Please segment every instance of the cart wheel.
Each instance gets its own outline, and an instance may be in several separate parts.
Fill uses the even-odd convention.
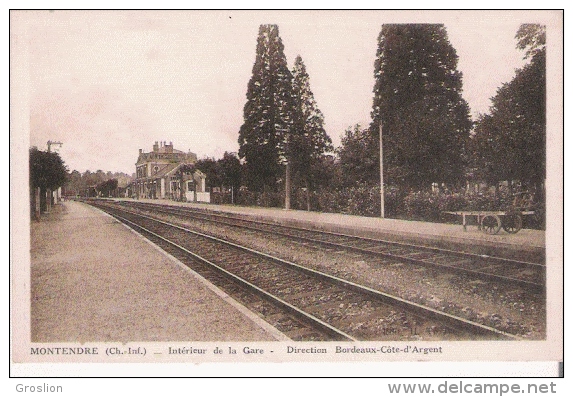
[[[500,231],[502,222],[498,215],[486,215],[482,218],[481,223],[481,227],[484,233],[493,235],[498,233]]]
[[[522,226],[522,217],[520,213],[514,212],[510,212],[504,216],[502,224],[503,229],[510,234],[514,234],[521,230]]]

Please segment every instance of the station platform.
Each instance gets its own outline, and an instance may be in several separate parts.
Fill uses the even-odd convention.
[[[476,225],[468,225],[466,232],[460,223],[456,224],[434,223],[383,218],[365,217],[350,215],[294,210],[287,210],[276,208],[246,207],[231,205],[219,205],[203,203],[187,203],[156,199],[141,199],[137,201],[166,205],[187,206],[211,211],[234,214],[236,216],[281,224],[349,234],[406,243],[436,247],[485,255],[494,256],[539,263],[545,263],[545,231],[528,229],[523,229],[514,235],[501,230],[497,235],[488,235],[479,230]],[[132,199],[118,199],[126,201],[136,201]]]
[[[69,201],[53,207],[50,214],[43,215],[41,221],[31,223],[31,342],[124,342],[213,341],[265,341],[286,340],[285,336],[239,304],[230,297],[157,247],[110,216],[84,203]]]

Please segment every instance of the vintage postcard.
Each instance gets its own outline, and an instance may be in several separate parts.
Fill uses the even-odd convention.
[[[563,357],[563,11],[426,11],[64,10],[11,10],[10,15],[10,190],[11,356],[13,367],[29,375],[26,366],[63,363],[242,364],[327,365],[353,363],[391,367],[393,363],[429,363],[460,366],[466,375],[480,375],[488,363],[549,363],[557,368]]]

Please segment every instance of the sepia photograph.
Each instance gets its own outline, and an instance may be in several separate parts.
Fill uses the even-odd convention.
[[[10,10],[10,122],[11,358],[13,363],[138,363],[563,362],[563,10],[417,10]]]

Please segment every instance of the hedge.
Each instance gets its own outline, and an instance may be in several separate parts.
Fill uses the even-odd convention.
[[[447,211],[503,211],[511,207],[512,197],[507,191],[502,191],[496,194],[490,191],[486,192],[442,191],[437,192],[427,191],[412,191],[406,192],[398,187],[385,187],[385,217],[432,222],[456,223],[460,220],[451,215],[443,213]],[[348,214],[375,217],[380,216],[380,193],[379,186],[361,185],[345,189],[322,189],[308,193],[311,211]],[[235,198],[237,205],[283,208],[284,204],[284,191],[256,193],[247,191],[239,191]],[[540,216],[524,218],[524,227],[544,229],[544,219],[545,207],[544,203],[538,203],[536,209]],[[293,189],[291,197],[291,209],[307,210],[307,192],[302,189]],[[231,202],[230,193],[211,193],[213,203],[227,204]]]

